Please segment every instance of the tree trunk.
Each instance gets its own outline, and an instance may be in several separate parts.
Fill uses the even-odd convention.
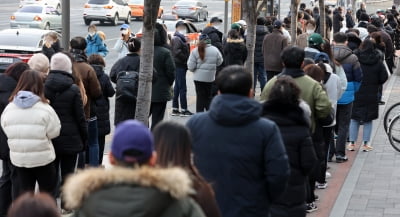
[[[300,0],[291,0],[291,44],[294,45],[296,41],[297,35],[297,22],[298,10],[298,6],[300,2]]]
[[[356,7],[357,0],[352,0],[351,5],[352,3],[352,16],[354,21],[358,21],[356,19],[356,15],[357,5]]]
[[[139,80],[137,102],[136,107],[135,118],[143,123],[148,126],[152,92],[153,65],[154,45],[154,30],[160,4],[160,0],[145,0],[144,3],[143,30],[143,34],[141,50]]]
[[[243,6],[243,11],[246,11],[245,15],[245,19],[247,24],[247,26],[246,47],[248,52],[247,57],[245,64],[245,67],[250,74],[251,72],[253,83],[254,81],[254,54],[256,38],[256,21],[258,13],[256,13],[257,11],[258,0],[246,0]]]
[[[323,38],[328,38],[330,37],[326,35],[326,18],[325,7],[324,0],[319,0],[320,16],[320,21],[319,25],[320,29],[320,33]]]

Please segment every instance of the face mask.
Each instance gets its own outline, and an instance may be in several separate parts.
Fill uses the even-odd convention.
[[[128,30],[121,30],[121,34],[125,35],[128,34]]]
[[[186,33],[186,30],[179,30],[178,32],[183,35],[187,34]]]
[[[89,34],[92,38],[95,34],[95,32],[89,32]]]
[[[313,34],[314,32],[314,30],[307,29],[307,31],[306,29],[307,34]]]

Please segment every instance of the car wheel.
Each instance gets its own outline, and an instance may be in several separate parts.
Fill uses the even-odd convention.
[[[131,22],[131,14],[129,13],[126,20],[125,19],[125,24],[130,24]]]
[[[112,23],[112,25],[116,26],[118,24],[119,18],[118,14],[115,14],[114,18],[111,23]]]
[[[99,22],[101,23],[99,24],[104,25],[105,22],[103,20]]]
[[[43,28],[46,30],[50,30],[50,23],[46,23],[45,27]]]
[[[201,18],[200,13],[198,13],[196,20],[196,22],[200,22]]]
[[[91,24],[91,20],[89,19],[84,19],[85,25],[89,26]]]

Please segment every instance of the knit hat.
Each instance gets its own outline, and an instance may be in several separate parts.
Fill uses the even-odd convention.
[[[43,73],[48,73],[50,64],[49,61],[48,57],[41,53],[37,53],[32,56],[28,62],[29,67],[33,70]]]
[[[154,149],[154,142],[153,137],[149,129],[140,122],[136,120],[128,120],[121,123],[116,127],[114,135],[111,146],[111,153],[116,159],[125,163],[137,163],[141,164],[147,162],[151,157],[153,153]]]
[[[324,41],[321,35],[317,33],[313,33],[308,39],[308,41],[309,45],[312,45],[316,46],[320,45],[324,43]]]
[[[234,23],[231,25],[231,29],[233,29],[240,30],[241,28],[240,24],[236,23]]]
[[[57,53],[53,55],[50,62],[50,69],[53,70],[66,71],[64,72],[72,73],[72,63],[70,58],[66,55],[62,53]]]

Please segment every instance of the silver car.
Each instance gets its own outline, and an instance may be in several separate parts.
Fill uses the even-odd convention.
[[[61,13],[55,8],[51,6],[43,5],[25,5],[12,15],[10,23],[11,28],[36,28],[50,30],[48,29],[53,29],[57,30],[61,29]]]
[[[203,3],[199,1],[187,0],[182,0],[175,3],[175,4],[172,8],[172,14],[176,15],[180,18],[187,19],[185,18],[193,19],[198,22],[202,20],[207,21],[208,16],[207,5],[203,5]]]

